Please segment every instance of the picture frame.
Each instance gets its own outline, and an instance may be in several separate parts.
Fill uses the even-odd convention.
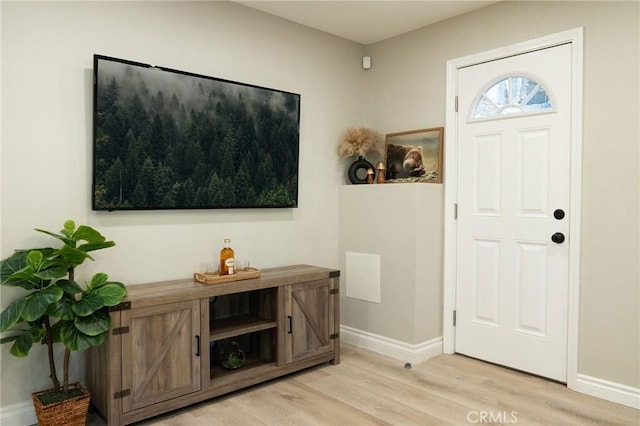
[[[443,147],[444,126],[386,134],[385,143],[386,182],[393,183],[407,183],[411,182],[428,183],[442,183],[443,169]]]

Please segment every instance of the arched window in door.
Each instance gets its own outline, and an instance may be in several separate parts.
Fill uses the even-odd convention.
[[[521,75],[513,75],[502,79],[492,85],[479,96],[471,115],[471,119],[480,119],[501,118],[502,116],[509,115],[536,112],[547,112],[554,109],[548,92],[541,83],[529,77]]]

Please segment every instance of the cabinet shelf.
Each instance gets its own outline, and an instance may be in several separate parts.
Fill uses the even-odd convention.
[[[210,379],[217,382],[217,384],[226,384],[226,378],[233,377],[233,380],[237,380],[244,376],[252,376],[256,374],[256,372],[264,368],[276,368],[277,364],[276,362],[262,358],[257,354],[253,354],[247,356],[242,367],[232,370],[224,369],[217,361],[210,370]]]
[[[254,332],[265,330],[277,327],[277,321],[270,319],[266,319],[253,315],[245,315],[219,320],[215,320],[211,322],[210,329],[209,340],[212,341],[220,340]]]

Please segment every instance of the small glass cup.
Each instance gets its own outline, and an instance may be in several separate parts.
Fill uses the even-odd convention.
[[[240,259],[236,259],[235,261],[235,265],[236,269],[238,272],[242,272],[246,271],[250,269],[250,263],[248,260]]]
[[[208,262],[203,262],[201,265],[201,269],[206,275],[210,275],[217,274],[218,272],[218,266],[212,263]]]

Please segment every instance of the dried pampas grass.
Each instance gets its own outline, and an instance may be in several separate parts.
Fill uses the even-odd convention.
[[[356,156],[363,156],[368,152],[373,150],[380,151],[381,149],[379,143],[381,140],[381,135],[377,132],[371,129],[363,127],[351,127],[345,131],[340,141],[338,148],[339,155],[342,157]]]

